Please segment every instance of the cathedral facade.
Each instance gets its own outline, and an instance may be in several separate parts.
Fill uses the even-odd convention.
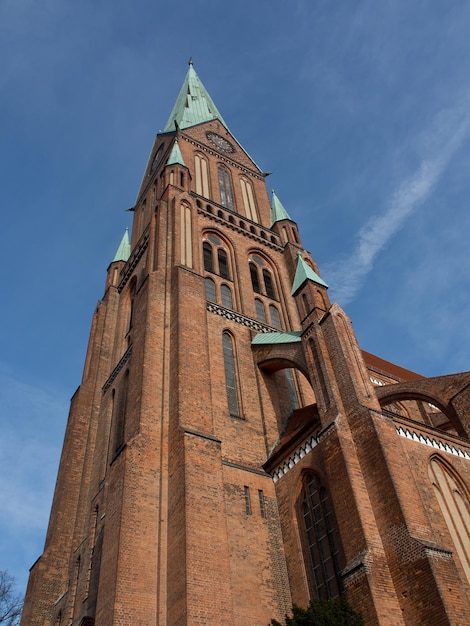
[[[95,310],[82,381],[72,399],[44,551],[31,569],[22,622],[26,626],[151,626],[267,626],[272,618],[283,621],[293,603],[305,607],[311,599],[344,595],[369,625],[470,624],[470,372],[428,379],[360,350],[349,318],[337,303],[329,302],[328,287],[311,255],[304,249],[297,226],[276,194],[268,195],[264,174],[233,136],[191,64],[164,131],[157,135],[136,201],[131,237],[126,233],[108,270],[104,293]]]

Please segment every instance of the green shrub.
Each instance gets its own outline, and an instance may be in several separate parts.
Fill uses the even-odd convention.
[[[345,598],[341,597],[328,600],[312,600],[308,608],[304,609],[294,605],[292,609],[293,617],[286,616],[286,626],[364,626],[364,622],[362,616],[353,610]],[[272,619],[271,626],[283,626],[278,622]]]

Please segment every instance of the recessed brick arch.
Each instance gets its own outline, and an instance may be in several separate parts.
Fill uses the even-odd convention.
[[[301,342],[296,343],[261,345],[252,346],[254,359],[257,366],[262,370],[269,372],[273,372],[281,369],[290,368],[298,369],[305,376],[307,380],[310,380]]]

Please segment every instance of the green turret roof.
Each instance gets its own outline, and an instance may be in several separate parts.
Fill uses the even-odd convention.
[[[298,260],[295,277],[291,292],[293,296],[307,280],[311,280],[313,282],[326,288],[329,287],[303,259],[300,251],[297,252]]]
[[[193,67],[192,61],[190,61],[188,71],[175,104],[163,132],[169,132],[175,130],[175,122],[182,129],[215,119],[219,119],[222,124],[228,129],[220,113],[200,80]]]
[[[126,263],[129,258],[131,250],[128,233],[128,229],[127,227],[115,256],[112,262],[125,261]]]
[[[177,140],[176,139],[172,149],[172,150],[167,162],[167,165],[171,165],[178,164],[184,166],[185,166],[185,164],[180,150],[179,145]]]
[[[284,220],[288,220],[293,221],[273,190],[272,192],[271,215],[271,226],[278,221]]]

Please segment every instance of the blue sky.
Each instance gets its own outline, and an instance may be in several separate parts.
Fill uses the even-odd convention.
[[[160,2],[112,0],[4,0],[0,5],[0,126],[0,194],[3,213],[2,328],[0,351],[0,569],[9,569],[22,589],[26,586],[28,568],[41,553],[70,399],[80,381],[92,313],[103,292],[106,269],[131,218],[124,210],[133,205],[156,131],[164,127],[192,57],[199,75],[233,133],[262,168],[273,173],[267,181],[299,226],[304,245],[318,262],[332,299],[338,301],[351,317],[362,348],[429,376],[470,369],[470,261],[468,251],[470,222],[470,5],[467,1],[410,0],[289,0]]]

